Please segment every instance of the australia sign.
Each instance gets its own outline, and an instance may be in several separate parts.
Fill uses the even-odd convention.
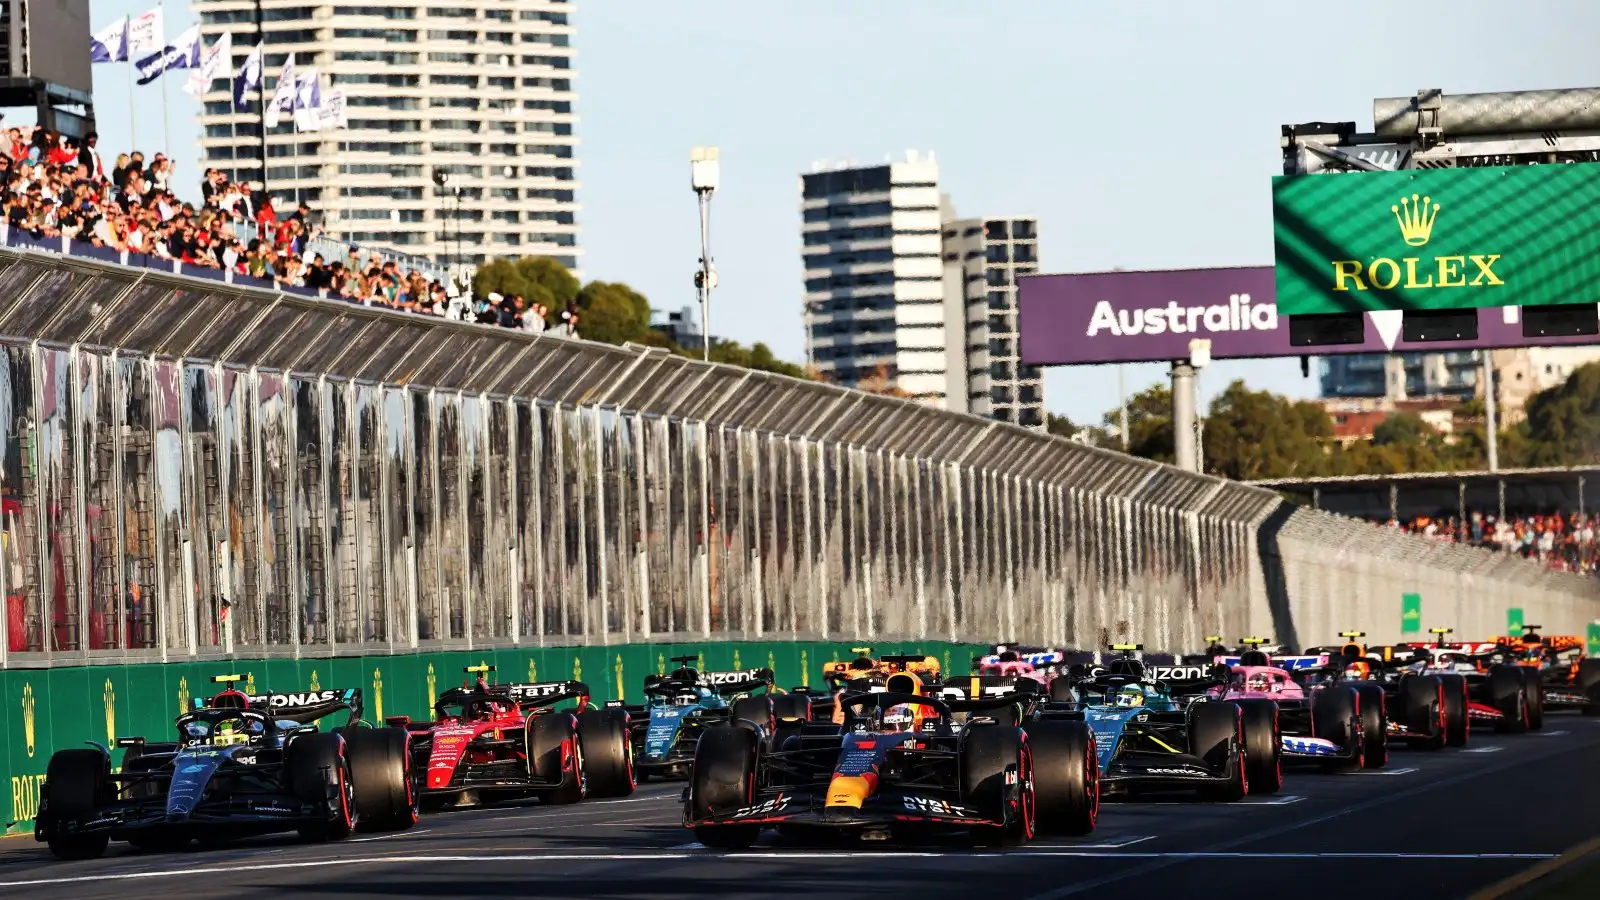
[[[1431,169],[1327,175],[1280,176],[1272,179],[1278,312],[1285,315],[1363,312],[1373,310],[1429,310],[1600,302],[1600,163],[1558,165]]]
[[[1586,345],[1600,343],[1595,336],[1525,336],[1518,307],[1479,309],[1476,339],[1410,342],[1403,337],[1401,310],[1368,311],[1362,318],[1362,342],[1331,347],[1292,346],[1288,319],[1277,301],[1275,269],[1272,266],[1025,276],[1018,279],[1021,356],[1024,365],[1055,365],[1173,361],[1188,358],[1191,339],[1209,339],[1214,360],[1396,352],[1439,352],[1525,346]],[[1330,181],[1352,176],[1318,176]]]

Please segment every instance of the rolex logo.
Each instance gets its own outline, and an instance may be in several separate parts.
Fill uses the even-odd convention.
[[[177,697],[179,710],[179,715],[186,714],[189,710],[190,700],[191,696],[186,677],[181,676],[179,684]]]
[[[1402,198],[1398,204],[1390,207],[1399,225],[1402,236],[1407,245],[1419,247],[1428,243],[1440,206],[1426,196],[1420,197],[1414,193],[1408,198]]]

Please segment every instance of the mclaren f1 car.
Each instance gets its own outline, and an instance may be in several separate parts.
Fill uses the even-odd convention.
[[[231,686],[242,678],[230,674],[212,679],[228,687],[176,718],[176,741],[152,743],[141,737],[118,738],[115,743],[126,750],[120,772],[112,773],[110,748],[102,745],[57,751],[49,761],[34,837],[63,859],[86,859],[102,855],[112,839],[146,850],[176,850],[196,839],[213,846],[238,838],[294,830],[307,840],[340,840],[356,830],[406,830],[416,823],[418,810],[408,771],[407,735],[362,723],[360,689],[327,689],[249,696]],[[349,712],[349,723],[332,731],[320,731],[317,720],[341,711]]]

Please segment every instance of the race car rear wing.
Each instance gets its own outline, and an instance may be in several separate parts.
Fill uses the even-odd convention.
[[[984,698],[1036,696],[1045,693],[1045,687],[1038,681],[1024,676],[1010,675],[974,675],[970,676],[953,676],[946,679],[930,693],[943,699],[972,700]]]
[[[736,671],[727,671],[707,672],[702,674],[702,683],[720,695],[749,692],[764,686],[771,693],[775,684],[775,675],[770,668],[763,667]]]
[[[1314,655],[1274,656],[1269,657],[1272,666],[1290,671],[1323,667],[1329,665],[1330,657],[1327,653]],[[1218,662],[1229,667],[1241,665],[1241,659],[1239,655],[1221,657]]]
[[[304,724],[316,721],[342,710],[349,710],[352,723],[363,718],[364,708],[362,690],[358,688],[345,688],[283,693],[268,693],[249,696],[249,708],[267,713],[274,718]]]
[[[518,704],[524,711],[550,707],[565,700],[573,699],[584,705],[592,695],[589,686],[583,682],[571,680],[533,683],[506,683],[486,685],[484,689],[486,696],[503,698]],[[478,696],[476,688],[451,688],[440,694],[435,706],[464,702]]]

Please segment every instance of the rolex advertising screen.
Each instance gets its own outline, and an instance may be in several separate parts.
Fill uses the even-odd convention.
[[[1280,316],[1391,310],[1409,311],[1600,302],[1600,163],[1540,165],[1282,176],[1273,178],[1276,302]]]

